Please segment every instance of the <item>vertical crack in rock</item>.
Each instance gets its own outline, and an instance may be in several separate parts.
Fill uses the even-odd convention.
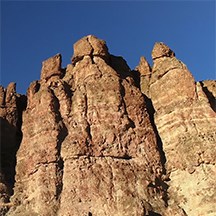
[[[92,64],[95,64],[94,59],[94,49],[93,45],[92,45],[90,40],[88,35],[86,38],[86,39],[89,44],[91,48],[90,54],[89,55],[92,61]]]
[[[119,80],[120,86],[121,102],[121,104],[124,110],[124,113],[127,117],[129,121],[129,123],[127,129],[128,130],[130,128],[134,128],[136,127],[134,122],[130,117],[127,111],[127,107],[124,99],[125,95],[125,89],[123,83],[122,85],[122,81],[121,79]]]
[[[85,108],[84,115],[86,122],[87,126],[86,124],[86,131],[88,135],[88,138],[86,140],[87,149],[88,147],[90,151],[92,141],[91,128],[91,123],[89,122],[88,115],[88,97],[85,85],[84,86],[85,90],[84,101],[85,105],[84,103]]]
[[[27,103],[27,97],[24,95],[18,95],[16,103],[17,107],[17,118],[18,116],[17,125],[17,130],[16,134],[17,138],[17,145],[15,149],[14,150],[14,157],[15,163],[13,168],[14,170],[13,182],[13,186],[14,188],[15,180],[15,175],[16,171],[15,173],[16,161],[16,154],[19,148],[22,141],[23,134],[22,131],[23,115],[24,110],[26,109]]]
[[[166,159],[165,154],[163,150],[163,144],[160,136],[158,132],[157,127],[155,123],[154,117],[155,111],[152,101],[149,97],[149,92],[150,82],[152,74],[152,69],[149,64],[145,58],[146,57],[141,57],[140,60],[139,64],[136,68],[137,73],[139,73],[140,79],[140,88],[145,100],[147,112],[148,112],[149,118],[153,129],[156,136],[158,148],[160,153],[162,165],[163,165],[163,174],[167,173],[166,172],[165,167]],[[168,48],[167,54],[172,53]]]
[[[58,123],[59,128],[59,132],[57,136],[57,174],[56,172],[57,177],[56,194],[56,199],[59,200],[59,204],[60,202],[60,197],[63,187],[63,183],[64,167],[64,163],[63,159],[61,155],[61,147],[63,142],[68,134],[68,131],[61,114],[60,109],[60,102],[58,98],[55,94],[54,90],[51,90],[52,93],[54,97],[54,101],[55,111],[56,122]]]
[[[150,121],[152,126],[157,139],[157,143],[160,153],[161,157],[161,161],[163,165],[164,170],[164,174],[166,173],[165,168],[164,166],[166,162],[166,158],[165,154],[163,150],[163,144],[160,136],[157,129],[157,126],[156,126],[154,118],[155,110],[152,103],[151,99],[149,98],[145,95],[144,96],[146,104],[147,111],[149,115]]]
[[[156,125],[154,114],[155,116],[155,111],[154,107],[150,98],[150,88],[152,73],[152,69],[149,64],[145,58],[146,57],[141,57],[140,60],[139,64],[135,69],[137,73],[138,73],[140,77],[139,82],[140,80],[140,84],[139,88],[141,91],[145,100],[146,108],[152,128],[156,137],[156,139],[158,150],[160,154],[160,159],[162,166],[162,176],[158,178],[158,176],[156,179],[154,184],[150,183],[152,184],[148,185],[156,190],[158,190],[158,188],[161,188],[163,192],[162,195],[162,199],[163,199],[166,206],[168,206],[168,191],[167,193],[168,185],[164,182],[167,178],[167,173],[165,165],[166,163],[166,158],[165,153],[163,149],[163,144]],[[167,73],[167,72],[162,75],[162,76]]]

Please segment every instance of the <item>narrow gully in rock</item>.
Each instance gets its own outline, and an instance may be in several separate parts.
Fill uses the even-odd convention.
[[[22,131],[22,124],[23,112],[26,108],[27,104],[27,99],[25,95],[20,95],[16,93],[16,84],[11,82],[5,90],[1,85],[0,112],[1,115],[0,120],[0,215],[5,215],[9,208],[13,206],[13,203],[9,201],[11,197],[14,193],[14,188],[16,181],[15,177],[16,173],[16,168],[17,160],[16,155],[22,141],[23,136]],[[9,101],[7,95],[9,91]]]
[[[58,97],[56,96],[54,91],[52,89],[51,91],[54,97],[55,109],[56,117],[56,121],[58,124],[61,123],[59,126],[59,133],[57,137],[57,165],[56,170],[57,168],[57,172],[56,174],[58,179],[58,183],[56,187],[56,199],[60,201],[59,199],[63,188],[63,183],[64,167],[64,163],[63,159],[61,155],[61,147],[63,142],[67,136],[68,135],[68,131],[66,126],[65,125],[62,117],[60,111],[60,105]]]
[[[127,107],[124,99],[125,95],[125,88],[123,84],[122,85],[122,81],[121,78],[119,82],[120,86],[121,101],[121,102],[123,106],[124,110],[124,113],[127,117],[129,121],[129,125],[128,130],[131,126],[131,128],[135,128],[136,126],[132,119],[130,117],[127,111]]]
[[[147,96],[143,94],[146,104],[147,111],[149,115],[150,122],[156,137],[158,149],[160,154],[162,166],[162,173],[165,177],[167,175],[166,168],[165,169],[166,160],[166,156],[164,151],[163,150],[163,143],[160,136],[156,126],[154,118],[155,110],[152,103],[151,99],[147,97]],[[167,179],[156,179],[156,185],[154,186],[162,186],[164,192],[164,196],[163,199],[165,203],[166,206],[168,206],[168,199],[169,199],[167,191],[169,186],[168,185],[165,181]]]
[[[4,175],[5,181],[7,182],[8,192],[11,197],[14,194],[13,189],[15,183],[16,165],[16,154],[22,141],[22,118],[23,112],[26,108],[27,104],[27,99],[25,95],[20,95],[18,98],[16,95],[16,109],[17,107],[16,114],[17,118],[16,127],[11,124],[5,119],[1,118],[1,168]],[[14,142],[15,143],[10,143],[10,142]],[[8,148],[10,145],[10,149]],[[10,137],[13,136],[14,134],[14,137]],[[6,129],[5,131],[3,130]]]

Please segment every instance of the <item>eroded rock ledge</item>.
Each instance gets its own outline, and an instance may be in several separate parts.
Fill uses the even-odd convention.
[[[154,63],[151,68],[145,58],[141,57],[140,64],[132,72],[123,58],[114,56],[109,53],[105,42],[89,34],[74,44],[74,52],[71,63],[64,70],[61,66],[61,55],[58,54],[43,62],[40,80],[31,83],[26,96],[18,95],[15,91],[15,84],[11,84],[5,89],[0,87],[1,143],[2,149],[1,153],[0,188],[0,215],[36,215],[40,216],[69,215],[76,216],[91,215],[95,216],[104,215],[110,216],[135,215],[139,216],[148,215],[207,215],[212,216],[216,214],[215,202],[216,189],[214,184],[216,149],[215,81],[196,82],[184,64],[176,58],[174,53],[169,47],[162,43],[156,43],[152,52],[152,56]]]

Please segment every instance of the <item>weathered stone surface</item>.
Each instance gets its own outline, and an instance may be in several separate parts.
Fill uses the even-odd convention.
[[[122,58],[110,56],[110,65],[105,61],[108,54],[104,43],[92,36],[87,36],[76,44],[73,59],[73,65],[68,65],[63,80],[58,76],[51,76],[48,80],[32,83],[28,90],[28,97],[27,108],[23,115],[23,123],[22,127],[23,137],[22,143],[17,154],[16,178],[15,193],[11,200],[16,205],[10,209],[9,215],[22,215],[24,211],[31,215],[146,215],[150,212],[165,211],[165,188],[162,182],[163,169],[155,135],[147,112],[143,95],[134,84],[129,67]]]
[[[0,88],[0,215],[4,215],[10,206],[9,199],[13,192],[14,180],[15,172],[16,156],[16,152],[20,144],[22,136],[21,127],[22,112],[25,106],[25,97],[17,94],[16,91],[16,84],[11,82],[5,90],[1,85]]]
[[[174,57],[175,55],[175,54],[168,46],[161,42],[157,42],[159,43],[155,43],[155,44],[152,51],[152,59],[155,60],[162,57]]]
[[[61,67],[62,58],[60,54],[56,54],[56,55],[44,61],[43,61],[42,65],[41,76],[41,80],[46,79],[44,80],[48,80],[50,77],[55,76],[62,77],[64,73],[63,69]]]
[[[89,57],[95,56],[99,56],[105,60],[108,60],[109,56],[108,49],[106,45],[105,41],[99,39],[92,35],[89,35],[81,39],[74,44],[74,54],[72,58],[72,63],[75,64],[76,64],[76,62],[80,60],[85,56],[91,56]]]
[[[166,169],[170,179],[168,192],[169,194],[169,206],[174,203],[183,208],[187,215],[214,215],[216,212],[215,204],[216,196],[216,190],[212,176],[215,176],[216,172],[215,162],[216,150],[215,146],[216,140],[216,115],[209,103],[209,101],[203,89],[205,84],[201,83],[196,83],[193,77],[184,64],[179,61],[172,54],[168,54],[170,49],[165,45],[165,54],[160,54],[164,47],[160,47],[161,44],[156,44],[153,50],[152,56],[154,61],[150,82],[149,95],[155,110],[154,119],[158,132],[163,144],[163,148],[166,158]],[[210,93],[216,90],[209,90]],[[159,54],[155,51],[158,50]]]
[[[37,213],[37,215],[55,215],[56,209],[56,201],[58,198],[58,188],[61,188],[61,169],[60,144],[62,137],[59,137],[64,129],[58,110],[59,103],[52,90],[46,85],[41,85],[40,90],[36,92],[33,90],[35,85],[31,85],[28,92],[34,95],[28,98],[28,105],[26,110],[23,115],[23,127],[22,125],[23,138],[22,143],[17,154],[16,179],[15,194],[12,200],[15,205],[16,211],[11,215],[23,215],[24,211],[28,215],[33,215]]]
[[[154,64],[152,69],[143,56],[138,67],[132,72],[123,58],[110,55],[104,41],[90,35],[75,43],[72,63],[67,65],[66,69],[61,69],[61,58],[59,54],[43,62],[40,80],[31,83],[27,92],[27,107],[25,107],[24,98],[16,93],[14,83],[10,84],[7,89],[0,87],[0,113],[2,117],[1,140],[7,140],[4,145],[11,143],[9,148],[4,150],[4,154],[9,155],[10,150],[16,145],[16,149],[13,154],[14,159],[16,153],[16,168],[15,185],[12,190],[14,182],[8,187],[8,181],[6,173],[7,156],[3,160],[5,169],[0,170],[0,200],[3,204],[0,215],[4,215],[8,209],[7,216],[22,216],[26,215],[51,216],[78,216],[89,215],[98,216],[103,215],[112,216],[133,215],[138,216],[159,215],[168,216],[205,215],[212,216],[216,214],[215,201],[216,189],[214,185],[216,150],[215,146],[216,134],[216,118],[214,108],[216,90],[214,81],[195,82],[194,78],[183,63],[175,58],[175,54],[169,47],[162,43],[156,43],[152,53]],[[9,135],[5,119],[13,128]],[[9,173],[14,176],[15,162]],[[17,133],[21,135],[17,146]],[[140,79],[140,88],[137,86]]]
[[[3,107],[5,104],[5,91],[3,87],[4,86],[0,86],[0,107]]]
[[[63,180],[64,184],[62,193],[60,209],[60,215],[69,214],[71,211],[70,206],[74,205],[74,210],[70,215],[82,215],[90,212],[94,215],[129,215],[133,213],[140,215],[149,210],[143,204],[148,201],[152,205],[158,205],[148,200],[148,187],[144,180],[151,172],[154,173],[151,177],[152,184],[155,185],[155,179],[160,178],[162,170],[160,162],[160,156],[157,150],[156,141],[145,108],[144,100],[138,89],[132,83],[129,77],[125,79],[121,79],[119,74],[101,58],[97,56],[93,57],[94,65],[89,57],[87,56],[74,67],[73,72],[74,85],[72,86],[73,92],[72,103],[70,117],[70,125],[73,127],[68,127],[68,135],[63,142],[61,151],[64,162],[64,173]],[[143,190],[139,192],[136,185],[139,181],[143,182]],[[72,199],[68,200],[68,187],[74,195]],[[130,178],[130,188],[126,187],[128,178]],[[138,174],[138,169],[142,169],[142,173]],[[159,196],[155,193],[155,197]]]
[[[151,74],[151,68],[149,64],[145,58],[146,57],[141,57],[140,60],[139,64],[136,68],[135,70],[137,70],[139,72],[140,76],[140,84],[141,92],[147,96],[149,96],[149,90]]]

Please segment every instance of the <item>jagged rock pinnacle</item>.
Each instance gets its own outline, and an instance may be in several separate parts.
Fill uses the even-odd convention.
[[[40,81],[32,82],[27,92],[27,108],[25,99],[15,92],[15,83],[10,83],[7,88],[0,87],[0,127],[1,147],[0,156],[1,160],[0,179],[0,214],[9,216],[38,215],[62,216],[67,215],[73,216],[94,215],[120,216],[161,215],[167,216],[204,215],[213,216],[216,211],[216,191],[214,175],[216,171],[216,147],[216,117],[214,105],[215,89],[215,82],[206,82],[196,83],[191,73],[183,63],[174,57],[174,53],[169,47],[162,43],[156,43],[152,52],[153,64],[152,69],[145,58],[141,57],[139,66],[132,72],[123,58],[110,55],[104,41],[90,35],[83,38],[74,44],[74,53],[71,64],[65,69],[61,69],[61,55],[57,54],[43,62]]]
[[[78,41],[74,44],[74,54],[72,58],[72,63],[74,64],[80,60],[85,56],[98,56],[106,60],[107,59],[109,55],[107,46],[106,45],[105,41],[101,40],[96,37],[92,35],[87,35],[89,36],[84,37]]]
[[[140,59],[139,65],[137,66],[135,70],[137,70],[140,74],[140,84],[141,92],[147,96],[148,96],[149,86],[151,74],[152,69],[151,68],[151,67],[147,61],[145,57],[142,56]]]
[[[57,76],[61,77],[63,74],[63,70],[61,68],[62,59],[61,54],[56,54],[55,56],[51,57],[46,60],[42,62],[41,79],[41,80],[46,79],[46,80],[50,78],[52,76]]]
[[[155,44],[152,51],[152,58],[153,60],[157,59],[161,57],[174,57],[175,55],[175,54],[168,46],[161,42],[159,42],[155,43]]]
[[[141,75],[149,75],[151,72],[151,68],[145,57],[142,56],[140,59],[139,65],[136,67],[137,68],[135,69],[139,71]]]

